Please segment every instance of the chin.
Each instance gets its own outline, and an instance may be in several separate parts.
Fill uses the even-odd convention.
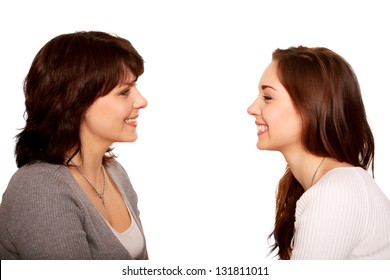
[[[126,142],[134,142],[138,139],[137,135],[136,137],[129,138]]]
[[[256,145],[259,150],[273,150],[275,149],[271,149],[273,148],[269,146],[264,144],[265,143],[257,143],[257,145]]]
[[[129,142],[134,142],[138,139],[138,135],[136,134],[132,135],[129,136],[128,134],[126,137],[123,137],[118,141],[115,142],[120,142],[124,143]]]
[[[256,145],[259,150],[265,150],[265,148],[263,144],[261,143],[257,143],[257,145]]]
[[[138,138],[138,134],[137,134],[133,135],[133,136],[129,138],[128,142],[135,142]]]

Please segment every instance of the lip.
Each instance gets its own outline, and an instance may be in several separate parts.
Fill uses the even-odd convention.
[[[259,136],[267,132],[268,132],[268,126],[267,124],[256,121],[255,123],[257,127],[257,135]]]
[[[263,125],[267,125],[264,123],[262,123],[258,121],[255,121],[256,126]]]
[[[137,116],[131,117],[129,117],[124,120],[125,122],[128,126],[137,127],[138,123],[137,121],[138,115]]]

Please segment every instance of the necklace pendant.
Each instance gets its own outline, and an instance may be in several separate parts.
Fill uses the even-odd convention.
[[[101,165],[101,170],[103,182],[103,186],[102,193],[99,193],[89,180],[82,172],[79,167],[76,164],[75,165],[71,159],[70,161],[77,171],[86,181],[92,188],[95,192],[97,196],[101,199],[103,206],[106,208],[105,192],[106,188],[106,179],[104,171],[103,165]]]

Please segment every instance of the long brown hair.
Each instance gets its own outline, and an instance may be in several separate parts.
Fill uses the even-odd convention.
[[[107,33],[96,31],[79,32],[57,36],[48,42],[38,53],[33,61],[24,83],[26,124],[22,132],[16,136],[16,146],[15,151],[17,167],[39,161],[57,164],[64,163],[66,154],[71,149],[76,153],[81,151],[81,142],[79,136],[80,125],[86,111],[96,99],[109,93],[126,76],[129,70],[137,78],[144,72],[144,61],[128,40]],[[112,158],[111,147],[104,160]]]
[[[336,53],[326,48],[309,48],[300,46],[286,49],[276,49],[272,54],[273,61],[277,62],[277,73],[280,81],[290,95],[294,104],[301,115],[303,124],[302,133],[303,146],[312,154],[320,156],[332,157],[342,162],[346,162],[354,166],[358,166],[367,170],[371,164],[372,172],[374,172],[374,139],[368,123],[358,81],[352,68],[346,60]],[[288,168],[279,183],[276,198],[276,207],[275,228],[269,237],[274,237],[275,242],[272,247],[272,251],[276,250],[280,259],[289,259],[292,251],[291,242],[294,234],[295,210],[296,202],[303,193],[303,188]]]

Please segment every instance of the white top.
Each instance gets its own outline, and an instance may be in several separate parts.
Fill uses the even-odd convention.
[[[106,221],[110,228],[114,234],[122,244],[128,251],[133,258],[137,258],[143,251],[145,244],[144,239],[141,232],[139,227],[132,214],[128,207],[127,207],[128,209],[129,214],[131,218],[131,224],[128,229],[121,233],[117,231]],[[125,201],[126,205],[127,206],[127,204]]]
[[[324,175],[318,182],[305,192],[297,202],[295,216],[295,233],[292,243],[293,249],[291,259],[390,259],[390,201],[379,188],[369,173],[360,167],[341,167],[333,169]]]

